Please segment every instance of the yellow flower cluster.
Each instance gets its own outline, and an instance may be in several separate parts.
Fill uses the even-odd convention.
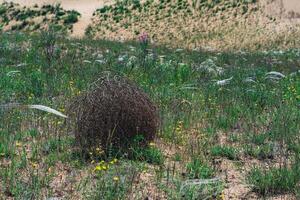
[[[98,163],[94,169],[95,172],[100,171],[105,171],[109,169],[111,165],[113,165],[117,163],[118,161],[116,158],[110,161],[111,162],[106,162],[102,160],[102,161]]]
[[[183,121],[179,121],[175,130],[177,132],[175,133],[181,134],[183,130]]]
[[[180,143],[184,144],[184,140],[185,136],[183,133],[183,129],[184,129],[183,125],[183,121],[179,121],[177,124],[176,128],[175,129],[175,134],[177,139],[179,139],[178,143],[179,142],[182,142]]]

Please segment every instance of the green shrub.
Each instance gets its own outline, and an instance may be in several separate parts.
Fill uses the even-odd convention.
[[[72,10],[71,12],[70,10],[67,14],[67,15],[64,20],[64,24],[72,24],[77,22],[78,20],[78,18],[80,15],[81,14],[76,11]]]
[[[212,156],[216,156],[225,157],[231,160],[237,160],[238,158],[238,153],[237,149],[233,148],[234,147],[225,146],[221,146],[217,145],[219,146],[215,146],[211,148],[211,154]]]
[[[164,160],[164,157],[160,149],[153,147],[146,147],[144,148],[138,148],[132,149],[131,156],[133,157],[128,157],[135,160],[137,160],[144,161],[148,163],[153,164],[159,165],[163,164]]]

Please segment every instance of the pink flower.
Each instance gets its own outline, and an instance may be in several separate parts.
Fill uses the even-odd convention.
[[[143,43],[147,43],[149,39],[149,37],[147,33],[142,33],[139,37],[138,36],[139,42]]]

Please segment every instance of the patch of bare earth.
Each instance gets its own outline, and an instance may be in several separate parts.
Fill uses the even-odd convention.
[[[137,177],[134,182],[132,191],[129,192],[128,199],[137,199],[160,200],[165,200],[169,199],[169,198],[165,191],[162,190],[159,185],[161,183],[171,188],[172,188],[172,185],[167,178],[158,178],[159,174],[161,170],[165,171],[165,170],[169,171],[169,177],[175,176],[175,173],[180,176],[184,171],[184,165],[180,162],[174,161],[174,155],[180,153],[183,149],[182,147],[173,145],[169,143],[167,143],[160,139],[156,139],[155,146],[160,149],[163,153],[165,161],[163,166],[147,165],[147,169],[141,172]]]
[[[261,197],[251,190],[251,185],[247,184],[246,178],[251,169],[255,166],[258,166],[266,168],[277,166],[284,166],[283,159],[282,160],[278,154],[273,160],[271,159],[261,160],[247,156],[243,155],[243,153],[240,153],[238,161],[229,160],[225,158],[220,158],[219,164],[218,168],[220,169],[220,174],[222,178],[226,184],[224,192],[225,199],[242,200],[268,199],[273,200],[296,200],[295,195],[291,194],[287,194],[270,196],[266,198]],[[220,133],[219,142],[220,145],[223,145],[237,147],[240,145],[228,142],[228,135],[224,133]]]

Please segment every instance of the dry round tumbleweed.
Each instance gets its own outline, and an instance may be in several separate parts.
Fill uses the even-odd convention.
[[[110,147],[127,147],[128,143],[137,135],[142,135],[144,140],[145,144],[154,139],[155,135],[158,130],[159,124],[159,120],[158,109],[150,99],[147,94],[140,89],[133,83],[127,79],[110,73],[105,73],[95,82],[90,86],[89,90],[78,97],[73,103],[70,108],[75,115],[75,137],[78,144],[79,144],[83,151],[89,150],[95,147],[101,147],[105,152]]]

